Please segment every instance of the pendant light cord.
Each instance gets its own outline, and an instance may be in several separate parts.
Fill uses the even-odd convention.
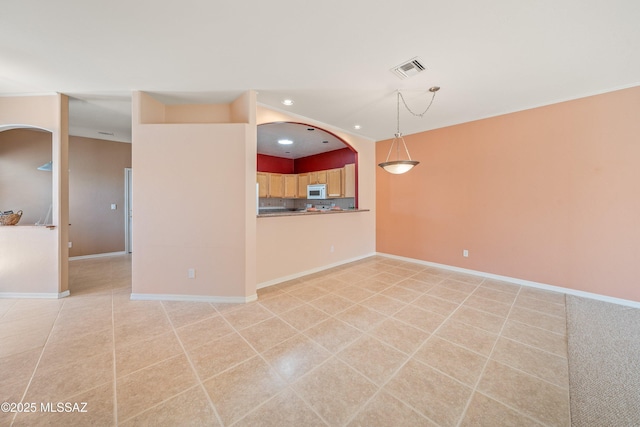
[[[398,93],[399,98],[402,98],[403,103],[406,109],[414,116],[422,118],[427,112],[431,106],[435,98],[436,93],[438,89],[434,90],[430,89],[432,93],[432,97],[430,102],[425,110],[421,113],[420,114],[413,112],[407,104],[401,92],[399,90]],[[398,121],[399,123],[399,119],[398,117]]]

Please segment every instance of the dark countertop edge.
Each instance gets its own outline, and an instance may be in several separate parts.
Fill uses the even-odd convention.
[[[257,218],[268,217],[297,216],[310,215],[338,214],[349,213],[365,212],[369,212],[369,209],[343,209],[345,210],[331,211],[320,211],[316,212],[296,211],[283,212],[275,213],[261,214],[257,215]]]

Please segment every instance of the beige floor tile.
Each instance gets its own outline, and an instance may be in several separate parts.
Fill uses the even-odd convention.
[[[69,397],[94,388],[104,383],[113,382],[114,378],[113,371],[113,352],[104,352],[93,356],[76,358],[68,360],[66,364],[53,366],[47,365],[40,365],[36,371],[26,395],[26,401],[34,402],[63,401]]]
[[[395,313],[401,309],[406,306],[406,303],[399,301],[381,294],[376,294],[360,302],[360,304],[367,307],[386,315],[391,315]]]
[[[452,272],[448,275],[448,279],[454,280],[460,282],[473,285],[477,285],[481,283],[484,279],[483,277],[475,275],[459,272]]]
[[[58,400],[43,402],[37,402],[39,411],[35,413],[23,413],[16,416],[15,426],[38,426],[42,425],[59,426],[109,426],[115,424],[113,383],[109,382],[92,389],[63,400],[61,409],[58,408]],[[48,409],[42,409],[41,403]],[[48,403],[52,406],[47,407]]]
[[[314,300],[309,303],[309,304],[320,310],[321,310],[330,315],[334,315],[351,307],[355,303],[346,299],[333,294],[329,294],[325,296]]]
[[[415,354],[414,358],[448,375],[469,386],[474,387],[486,363],[487,358],[472,351],[439,338],[433,335],[425,344],[421,346]]]
[[[185,349],[189,350],[211,342],[224,336],[234,333],[233,328],[224,320],[222,316],[219,315],[176,329],[176,332]]]
[[[476,391],[468,407],[464,418],[460,426],[462,427],[495,426],[532,427],[540,427],[543,425],[528,417]]]
[[[263,358],[280,374],[283,379],[290,383],[296,380],[323,362],[331,356],[329,352],[318,344],[303,335],[299,334],[277,345],[262,353]]]
[[[563,304],[549,302],[542,300],[525,296],[521,294],[516,298],[515,305],[517,307],[525,308],[527,309],[536,311],[550,315],[565,318],[565,305]]]
[[[249,327],[244,329],[239,332],[256,351],[262,352],[292,337],[297,334],[297,331],[279,318],[275,317]]]
[[[517,410],[547,425],[570,426],[569,399],[569,394],[568,390],[553,385],[549,383],[494,361],[490,361],[478,386],[478,390],[492,398]]]
[[[532,346],[565,358],[567,357],[567,343],[566,336],[528,325],[519,322],[508,320],[503,331],[502,335],[507,338]]]
[[[307,304],[305,304],[280,315],[279,317],[298,330],[303,331],[329,318],[328,314]]]
[[[420,413],[441,426],[455,426],[461,416],[463,410],[471,394],[472,389],[441,373],[426,365],[412,359],[382,388],[408,404]]]
[[[476,278],[475,283],[470,283],[463,281],[456,280],[450,276],[442,281],[438,286],[444,287],[448,289],[457,291],[464,294],[468,295],[475,291],[478,287],[478,285],[482,279],[480,278]]]
[[[286,292],[282,289],[281,289],[274,285],[270,286],[268,286],[263,288],[257,289],[256,293],[259,301],[262,300],[270,298],[284,293]]]
[[[414,427],[418,426],[431,427],[438,426],[424,417],[408,406],[389,394],[384,392],[380,392],[370,401],[364,409],[360,411],[352,421],[347,425],[350,427]]]
[[[269,427],[299,426],[310,427],[323,427],[327,425],[311,408],[290,389],[286,389],[236,423],[233,427],[256,427],[254,426]]]
[[[326,291],[318,287],[311,285],[296,288],[289,289],[289,295],[293,296],[303,301],[308,302],[326,295]]]
[[[345,270],[341,273],[336,275],[334,279],[340,280],[348,284],[351,284],[367,278],[367,276],[360,273],[356,270],[350,269]]]
[[[440,283],[444,280],[446,276],[441,274],[435,273],[431,270],[427,269],[417,273],[410,277],[413,279],[418,280],[433,286],[434,286]]]
[[[28,351],[0,358],[0,384],[15,383],[27,384],[33,374],[42,352],[39,348],[28,350]]]
[[[565,303],[565,293],[551,291],[529,287],[523,287],[520,292],[519,296],[541,300],[550,303],[564,305]]]
[[[412,353],[429,338],[430,334],[422,330],[409,325],[394,318],[389,318],[377,325],[367,333],[402,352],[408,354]]]
[[[486,279],[479,285],[483,288],[491,289],[497,291],[509,293],[516,295],[520,292],[521,286],[511,283],[493,279]]]
[[[204,386],[224,424],[228,425],[238,420],[285,388],[286,384],[271,367],[260,358],[256,357],[241,364],[204,382]]]
[[[135,322],[116,324],[114,331],[116,351],[134,343],[146,340],[152,337],[162,335],[172,331],[172,327],[166,315],[163,317],[157,317],[153,316],[147,319]]]
[[[376,275],[368,278],[354,284],[354,285],[371,291],[377,293],[389,287],[390,284],[375,279]]]
[[[383,290],[380,294],[400,301],[405,303],[409,303],[417,299],[421,294],[420,292],[403,287],[399,285],[396,285]]]
[[[479,328],[453,320],[449,320],[443,324],[441,328],[437,330],[436,335],[442,338],[471,350],[482,355],[489,356],[498,338],[498,334],[493,334]]]
[[[173,331],[147,340],[137,342],[131,345],[121,348],[116,354],[116,375],[118,378],[129,374],[133,372],[173,357],[183,353],[182,348]]]
[[[113,330],[109,328],[80,335],[76,337],[65,335],[57,335],[49,339],[42,353],[42,358],[40,362],[40,366],[48,369],[54,369],[65,366],[72,360],[89,357],[100,354],[113,353]]]
[[[27,387],[29,379],[25,379],[27,380],[14,382],[4,381],[1,383],[0,390],[0,403],[8,402],[11,403],[23,402],[22,397]],[[11,426],[11,421],[14,419],[15,413],[0,411],[0,425],[5,426]],[[0,370],[5,368],[0,364]]]
[[[437,313],[443,316],[448,316],[459,307],[459,303],[456,303],[427,294],[420,297],[411,304],[422,309]]]
[[[259,304],[266,308],[273,313],[277,315],[283,313],[301,305],[305,302],[304,301],[288,294],[282,294],[260,301],[259,300]]]
[[[335,318],[331,318],[304,331],[304,334],[331,352],[334,353],[340,350],[350,343],[354,341],[362,335],[361,331]]]
[[[517,342],[506,338],[500,338],[498,341],[491,358],[503,364],[507,365],[554,384],[563,388],[568,388],[569,383],[568,372],[568,363],[567,358],[558,356]]]
[[[196,302],[188,303],[178,306],[173,306],[174,310],[167,310],[167,314],[174,328],[178,328],[187,325],[218,315],[217,311],[208,303]]]
[[[468,299],[464,302],[463,306],[469,307],[489,313],[498,316],[507,318],[512,305],[499,302],[494,300],[488,299],[478,296],[474,293],[473,295],[470,295]]]
[[[439,314],[425,310],[423,310],[413,305],[409,305],[395,313],[393,317],[397,319],[421,329],[426,332],[431,333],[437,329],[444,322],[446,318]]]
[[[410,277],[400,282],[396,285],[406,289],[409,289],[418,292],[422,294],[430,289],[435,285],[415,279],[414,277]]]
[[[554,316],[520,307],[514,307],[509,315],[509,319],[547,330],[562,335],[566,335],[566,319],[563,317]]]
[[[374,295],[374,292],[357,286],[349,286],[334,290],[333,293],[334,294],[351,301],[355,303],[358,303]]]
[[[362,374],[375,384],[381,386],[388,380],[407,359],[407,355],[389,346],[374,338],[368,336],[364,336],[344,349],[335,356]]]
[[[458,304],[462,303],[466,299],[470,293],[466,293],[453,289],[451,289],[445,286],[437,285],[432,288],[426,292],[426,294],[440,298]]]
[[[124,420],[133,417],[154,406],[196,385],[197,379],[184,355],[177,356],[120,378],[117,382],[117,402],[118,420]]]
[[[207,379],[247,360],[258,354],[247,344],[245,340],[236,333],[232,333],[216,340],[207,343],[202,346],[187,350],[201,380]]]
[[[343,425],[364,406],[377,390],[377,387],[363,376],[337,359],[332,358],[296,382],[293,386],[297,393],[309,405],[330,425]]]
[[[372,277],[373,280],[384,283],[388,285],[392,285],[397,283],[406,278],[398,275],[387,272],[388,270],[386,271],[378,274]]]
[[[364,306],[357,304],[335,315],[336,318],[362,331],[367,331],[383,320],[387,318],[385,315]]]
[[[500,332],[505,321],[505,317],[496,316],[492,314],[482,311],[467,307],[463,304],[456,312],[451,315],[451,319],[465,323],[469,325],[476,326],[488,332],[496,334]]]
[[[201,386],[197,385],[180,394],[161,403],[124,422],[117,423],[123,427],[144,426],[220,426],[217,416]]]
[[[486,287],[484,283],[476,289],[473,293],[473,295],[484,298],[510,305],[515,301],[517,294],[517,286],[516,288],[516,292],[503,292],[505,291],[495,289],[487,285]]]
[[[275,315],[257,303],[251,303],[230,311],[224,311],[221,313],[226,320],[235,328],[238,330],[248,327],[268,319]]]

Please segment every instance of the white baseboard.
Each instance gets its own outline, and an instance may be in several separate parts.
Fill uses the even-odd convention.
[[[524,286],[568,294],[596,300],[637,308],[640,308],[640,302],[618,298],[567,288],[536,282],[505,276],[473,270],[442,264],[389,254],[377,252],[376,255],[385,257],[419,264],[449,270],[502,281]]]
[[[11,299],[59,299],[64,298],[69,296],[70,294],[69,290],[63,292],[53,293],[26,293],[4,292],[0,292],[0,299],[4,298]]]
[[[145,300],[158,301],[162,300],[167,301],[179,301],[202,302],[225,303],[245,303],[252,302],[257,300],[257,293],[246,297],[219,297],[213,296],[191,295],[169,294],[150,294],[132,293],[130,297],[131,300]]]
[[[342,265],[357,261],[376,255],[376,253],[370,253],[365,255],[364,255],[323,266],[300,272],[290,275],[274,279],[257,284],[256,288],[260,289],[274,285],[308,275]]]
[[[106,253],[87,255],[81,256],[69,257],[69,261],[78,260],[89,259],[107,257],[125,255],[128,253],[124,251],[120,251],[122,252],[116,252]]]

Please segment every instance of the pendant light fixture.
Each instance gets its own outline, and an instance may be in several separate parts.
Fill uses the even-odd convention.
[[[414,113],[407,105],[405,100],[399,90],[397,92],[397,129],[385,162],[377,164],[386,171],[393,174],[402,174],[407,172],[420,163],[418,162],[420,161],[412,160],[407,147],[400,130],[400,116],[399,112],[400,106],[400,99],[402,98],[403,103],[409,112],[415,116],[422,117],[429,109],[435,97],[435,93],[441,88],[434,86],[428,90],[433,94],[431,101],[424,112],[419,114]],[[406,153],[407,159],[401,159],[400,154],[400,143],[403,146]],[[391,154],[393,150],[394,144],[396,147],[396,160],[389,160]]]

